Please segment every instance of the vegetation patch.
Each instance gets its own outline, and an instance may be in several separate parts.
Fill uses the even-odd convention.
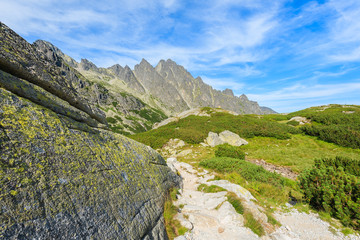
[[[241,149],[240,147],[232,146],[228,144],[221,144],[223,145],[218,145],[215,151],[215,156],[218,157],[227,157],[244,160],[245,158],[245,154]]]
[[[108,123],[113,124],[117,123],[117,119],[116,119],[112,117],[107,117],[106,119]]]
[[[227,191],[227,190],[221,187],[215,185],[211,185],[209,186],[205,184],[202,184],[198,186],[197,190],[200,191],[207,193],[214,193],[218,192]]]
[[[261,224],[255,219],[251,212],[250,212],[243,207],[241,200],[237,195],[231,192],[227,193],[227,198],[230,204],[235,208],[236,212],[243,215],[244,219],[244,226],[250,228],[253,232],[259,236],[261,236],[265,235],[265,231]]]
[[[244,216],[244,226],[249,228],[256,234],[261,237],[261,236],[265,235],[265,231],[261,224],[257,221],[251,213],[246,211],[243,216]]]
[[[346,106],[340,105],[329,105],[331,106],[315,107],[296,112],[290,114],[290,116],[303,116],[310,119],[314,124],[301,127],[301,129],[305,134],[318,137],[320,139],[325,141],[334,143],[341,146],[355,148],[357,149],[360,148],[360,107],[353,105]]]
[[[298,126],[300,123],[298,121],[292,120],[290,122],[289,120],[286,124],[293,126]]]
[[[168,198],[165,203],[164,208],[164,217],[166,229],[169,238],[172,239],[176,238],[176,237],[184,234],[188,231],[187,228],[183,227],[178,220],[175,219],[175,215],[177,214],[179,209],[173,204],[173,201],[176,201],[176,196],[178,193],[178,189],[174,189],[170,190]]]
[[[219,133],[225,130],[228,130],[233,132],[244,138],[252,138],[256,136],[271,137],[278,139],[289,139],[291,134],[300,133],[300,130],[287,125],[276,122],[266,120],[253,115],[240,115],[236,116],[226,113],[214,113],[211,117],[197,116],[190,116],[168,124],[159,128],[143,133],[132,136],[132,138],[156,149],[161,147],[172,138],[179,138],[190,144],[199,144],[207,137],[209,132]]]
[[[211,169],[215,170],[221,173],[226,173],[235,172],[239,173],[242,177],[248,181],[256,181],[260,182],[269,183],[275,186],[293,186],[292,181],[283,177],[279,174],[270,172],[266,170],[261,166],[256,165],[252,163],[233,158],[223,157],[216,157],[200,162],[200,166]]]
[[[316,159],[313,168],[305,171],[300,175],[300,185],[304,192],[304,198],[314,208],[330,213],[332,217],[339,219],[345,226],[350,226],[356,230],[360,230],[360,180],[358,171],[357,175],[353,175],[354,171],[351,168],[359,168],[359,161],[347,160],[343,158],[336,158],[334,159]]]

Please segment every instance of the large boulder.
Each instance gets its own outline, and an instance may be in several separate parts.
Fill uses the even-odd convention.
[[[209,131],[208,136],[205,140],[206,143],[212,147],[214,147],[218,145],[224,144],[223,140],[221,140],[218,134],[213,132],[210,132]]]
[[[239,135],[227,130],[225,130],[219,134],[211,132],[209,132],[208,136],[205,140],[205,144],[206,143],[212,147],[216,147],[215,146],[227,143],[233,146],[237,146],[246,145],[249,143],[247,141],[239,137]]]
[[[219,138],[225,143],[227,143],[233,146],[237,146],[246,145],[249,143],[247,141],[239,137],[240,136],[230,131],[226,130],[219,134]]]
[[[167,239],[164,223],[163,210],[165,199],[170,188],[180,186],[180,179],[166,164],[165,160],[155,151],[149,147],[123,136],[97,127],[104,123],[103,113],[91,104],[83,99],[77,90],[71,87],[71,81],[60,74],[61,70],[50,62],[25,41],[0,22],[0,42],[5,44],[0,49],[0,201],[0,239]]]

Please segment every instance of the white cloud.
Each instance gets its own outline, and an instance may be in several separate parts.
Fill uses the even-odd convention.
[[[207,84],[213,87],[214,89],[223,90],[227,88],[234,90],[236,92],[237,92],[244,89],[245,84],[231,79],[225,78],[214,78],[202,77],[203,81]]]
[[[301,84],[297,84],[275,91],[270,92],[263,94],[248,94],[248,98],[249,97],[255,100],[264,102],[269,101],[282,101],[289,100],[312,99],[318,99],[326,97],[332,97],[344,94],[357,93],[360,91],[360,82],[354,82],[352,83],[326,84],[309,85]]]

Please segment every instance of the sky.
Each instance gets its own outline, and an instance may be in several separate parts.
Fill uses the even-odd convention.
[[[246,94],[250,100],[257,101],[260,105],[269,107],[278,112],[291,112],[309,107],[334,103],[341,104],[360,104],[360,0],[327,0],[308,1],[286,0],[200,0],[196,1],[180,0],[82,0],[78,1],[68,0],[57,1],[51,0],[0,0],[0,21],[7,25],[31,43],[38,39],[49,41],[77,61],[86,58],[100,67],[109,67],[117,63],[123,66],[127,65],[132,68],[144,58],[154,66],[162,59],[171,59],[183,66],[195,77],[199,76],[207,83],[219,90],[227,88],[233,89],[235,95]]]

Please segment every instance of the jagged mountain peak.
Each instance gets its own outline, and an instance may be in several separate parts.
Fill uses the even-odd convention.
[[[227,88],[226,89],[222,91],[225,95],[228,95],[234,97],[234,94],[232,90]]]
[[[134,66],[136,67],[140,67],[151,68],[149,67],[154,68],[152,66],[146,59],[142,58],[141,62],[138,64]]]
[[[124,71],[124,69],[121,65],[117,64],[114,65],[108,68],[110,70],[115,74],[118,75],[122,72]]]
[[[80,68],[86,71],[89,70],[93,70],[97,71],[98,69],[98,68],[95,64],[90,61],[86,59],[81,59],[80,66]]]

